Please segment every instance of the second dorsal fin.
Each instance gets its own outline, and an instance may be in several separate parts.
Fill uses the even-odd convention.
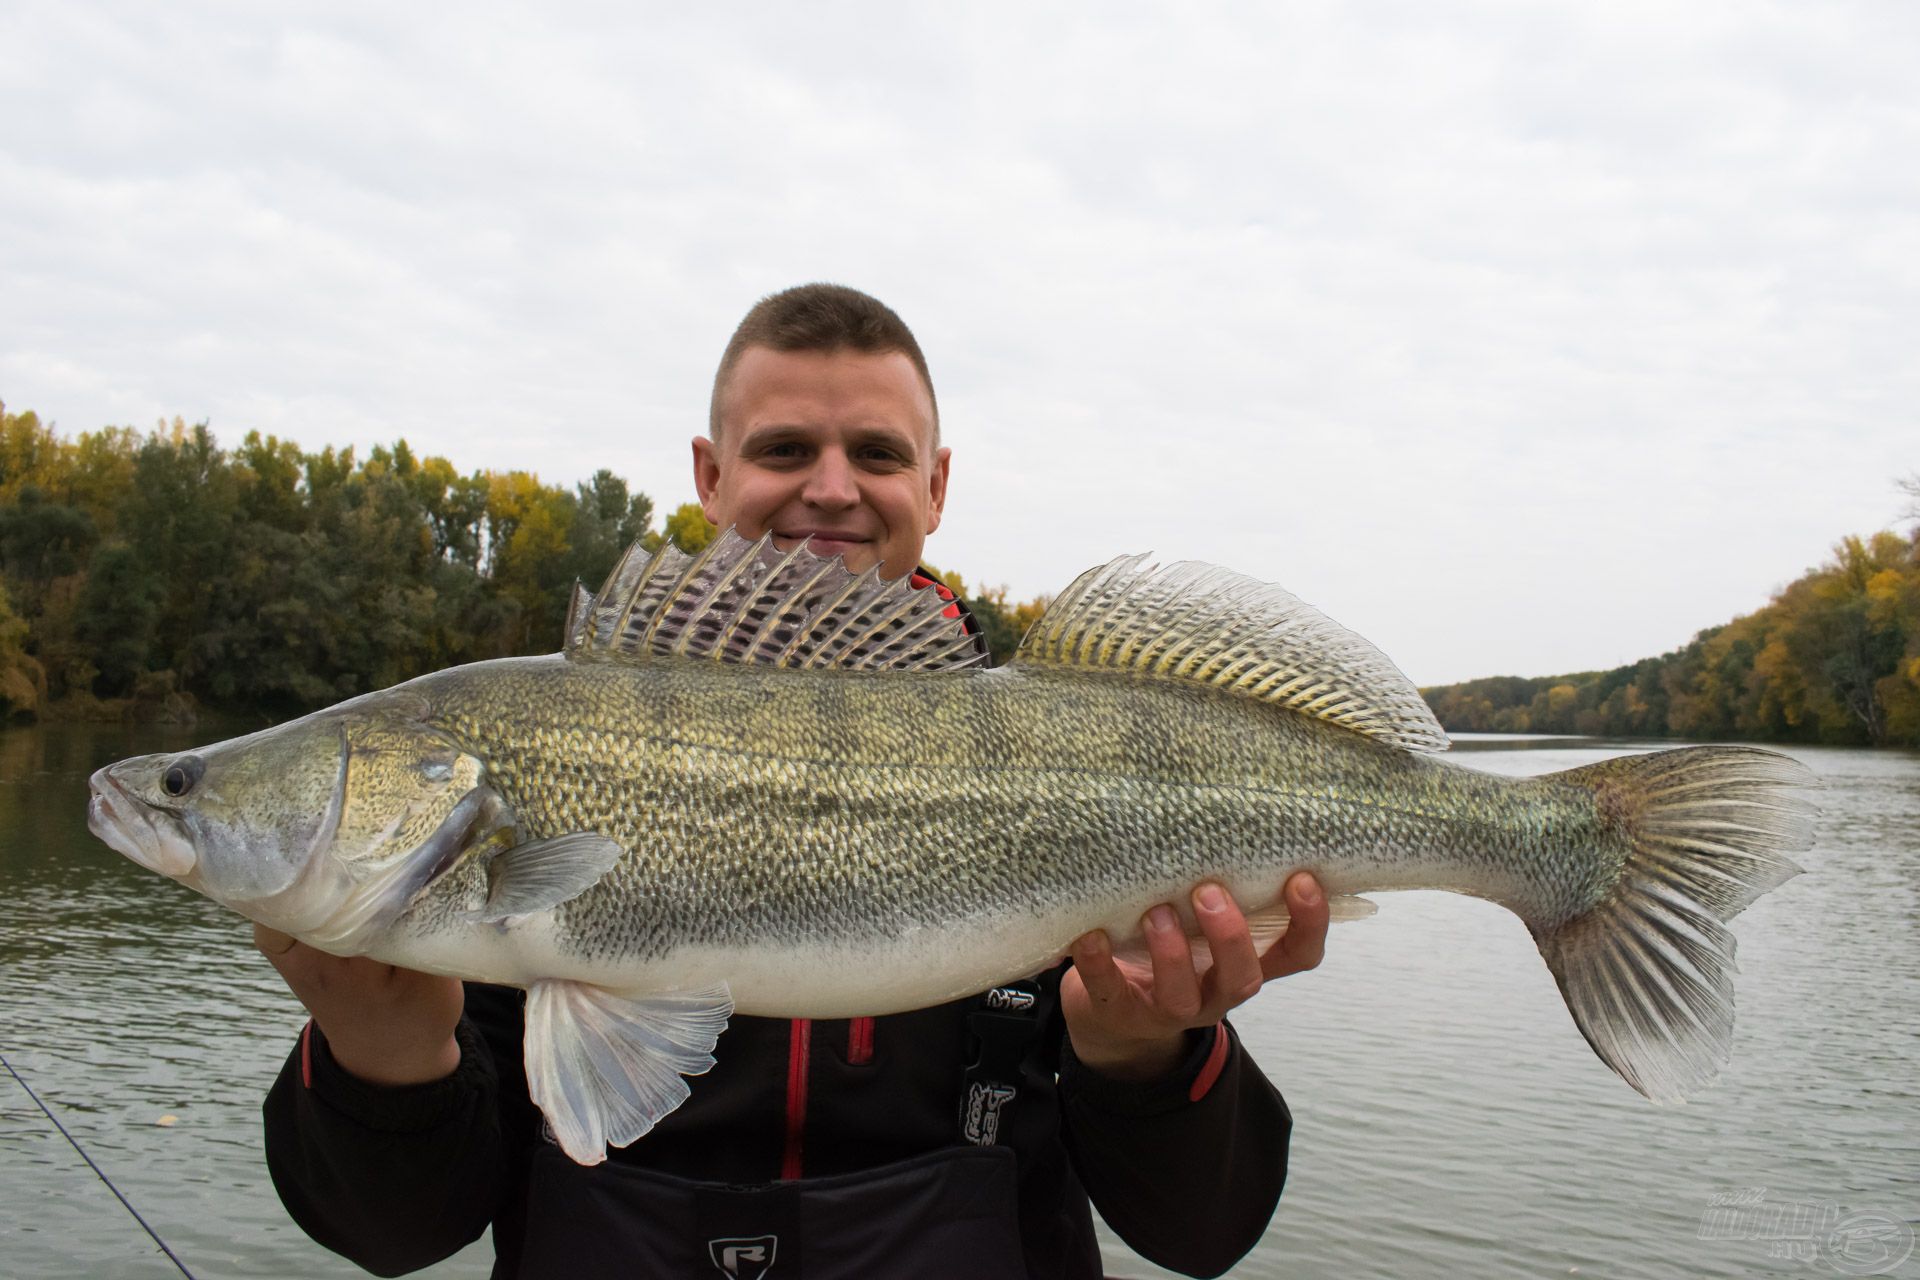
[[[876,566],[852,575],[840,559],[817,556],[804,544],[782,553],[767,535],[751,543],[729,528],[696,556],[666,545],[651,555],[635,543],[596,595],[575,603],[583,612],[569,623],[566,654],[578,660],[641,661],[662,655],[781,666],[926,670],[964,667],[984,661],[986,651],[959,616],[948,616],[948,603],[932,588],[914,588],[908,578],[882,580]]]
[[[1448,748],[1448,738],[1416,688],[1377,647],[1280,588],[1209,564],[1189,561],[1154,567],[1141,555],[1121,558],[1083,574],[1053,602],[1023,640],[1014,662],[1123,670],[1146,676],[1193,681],[1284,707],[1411,750],[1436,753]]]

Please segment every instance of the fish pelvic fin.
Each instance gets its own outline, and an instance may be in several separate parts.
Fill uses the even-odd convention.
[[[913,587],[910,577],[882,579],[876,565],[857,575],[847,571],[842,558],[817,556],[806,542],[782,553],[768,534],[751,543],[730,528],[698,555],[688,555],[668,545],[649,555],[638,543],[628,550],[595,597],[577,591],[567,627],[566,656],[578,660],[643,662],[666,656],[760,665],[908,670],[956,669],[985,662],[984,642],[968,631],[963,616],[931,587]]]
[[[1729,1056],[1734,1018],[1735,939],[1724,923],[1764,894],[1802,871],[1786,854],[1810,846],[1815,809],[1796,792],[1819,785],[1809,769],[1779,753],[1744,747],[1699,747],[1623,757],[1552,775],[1553,780],[1594,789],[1606,818],[1626,830],[1632,845],[1617,883],[1601,904],[1550,929],[1529,926],[1580,1031],[1601,1059],[1638,1091],[1656,1102],[1676,1102],[1717,1074]]]
[[[1081,575],[1048,608],[1023,639],[1015,663],[1114,670],[1142,676],[1199,683],[1307,715],[1408,750],[1440,753],[1449,747],[1448,737],[1413,683],[1376,646],[1279,587],[1203,562],[1150,565],[1145,554],[1117,559]]]
[[[643,1136],[690,1095],[684,1076],[703,1074],[714,1065],[713,1049],[733,1010],[729,990],[724,984],[681,991],[625,994],[578,981],[548,980],[533,983],[526,1004],[524,1058],[530,1096],[543,1113],[557,1143],[578,1164],[603,1163],[609,1146],[624,1146]]]

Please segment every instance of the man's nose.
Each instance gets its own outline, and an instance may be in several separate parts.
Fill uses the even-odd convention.
[[[859,491],[855,471],[845,453],[835,448],[821,451],[810,471],[802,494],[803,502],[825,509],[845,509],[856,505],[859,500]]]

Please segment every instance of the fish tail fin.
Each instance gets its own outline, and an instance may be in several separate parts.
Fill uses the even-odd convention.
[[[1734,1015],[1735,938],[1723,923],[1802,870],[1784,855],[1811,845],[1814,807],[1795,792],[1818,784],[1810,770],[1779,753],[1744,747],[1700,747],[1623,757],[1553,775],[1555,781],[1587,786],[1597,794],[1604,817],[1626,833],[1632,843],[1617,883],[1602,903],[1551,928],[1530,928],[1582,1034],[1603,1061],[1638,1091],[1657,1102],[1675,1102],[1716,1074],[1729,1055]]]

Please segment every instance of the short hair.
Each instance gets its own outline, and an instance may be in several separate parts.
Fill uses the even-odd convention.
[[[876,355],[899,353],[908,357],[927,392],[932,410],[933,444],[938,447],[940,435],[938,406],[925,358],[910,329],[896,312],[874,297],[851,287],[827,283],[813,283],[793,287],[767,296],[754,305],[739,324],[724,351],[715,375],[710,404],[709,436],[719,440],[723,389],[747,349],[760,346],[783,352],[813,351],[830,353],[847,350]]]

